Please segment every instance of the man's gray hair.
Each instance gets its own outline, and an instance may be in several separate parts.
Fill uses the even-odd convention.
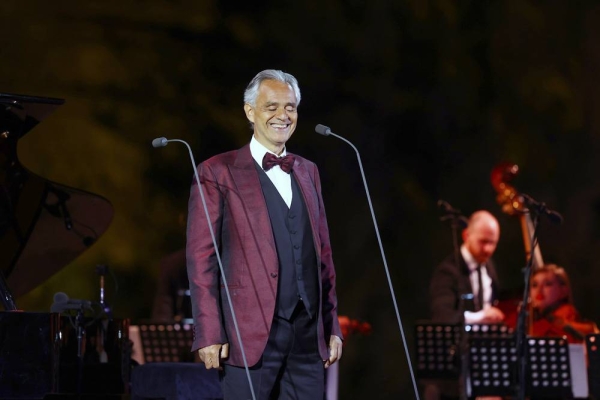
[[[295,106],[299,105],[301,98],[300,90],[296,78],[290,74],[279,70],[269,69],[260,72],[250,81],[244,93],[244,103],[249,103],[252,107],[256,106],[256,99],[258,95],[258,91],[261,83],[265,80],[276,80],[290,85],[294,91],[297,102]]]

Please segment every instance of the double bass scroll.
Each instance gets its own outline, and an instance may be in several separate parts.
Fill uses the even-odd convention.
[[[532,255],[534,227],[530,211],[527,207],[524,197],[512,186],[508,183],[516,177],[519,171],[518,165],[510,163],[500,163],[491,171],[491,183],[497,193],[496,199],[505,213],[512,216],[518,216],[520,220],[523,235],[525,252],[527,262],[533,256],[532,265],[533,270],[537,269],[544,265],[543,259],[539,245],[534,247]]]

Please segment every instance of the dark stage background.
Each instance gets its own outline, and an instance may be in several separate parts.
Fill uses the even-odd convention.
[[[393,399],[413,397],[407,363],[354,151],[341,141],[313,133],[318,122],[350,140],[360,149],[411,353],[414,322],[428,317],[427,286],[433,267],[452,250],[450,228],[440,223],[436,200],[443,198],[467,213],[485,207],[498,217],[503,231],[496,258],[505,289],[519,289],[524,255],[519,220],[502,213],[489,179],[493,167],[503,161],[519,164],[521,172],[511,184],[564,214],[564,224],[555,227],[543,220],[541,247],[545,261],[564,265],[571,274],[576,304],[584,316],[600,323],[600,197],[598,152],[600,144],[600,85],[596,79],[600,62],[600,8],[594,1],[450,1],[446,0],[251,2],[181,0],[113,1],[0,1],[0,92],[65,98],[68,102],[20,141],[19,158],[28,169],[51,180],[99,194],[112,201],[116,214],[110,228],[90,250],[16,303],[27,311],[49,311],[54,292],[65,291],[70,297],[96,299],[98,286],[95,264],[107,264],[118,280],[118,292],[112,279],[107,281],[108,297],[118,317],[130,317],[134,322],[149,317],[160,258],[184,245],[185,216],[192,171],[185,148],[174,144],[159,150],[149,146],[153,137],[164,136],[190,141],[198,161],[249,142],[250,133],[242,108],[242,93],[248,81],[261,69],[278,68],[297,76],[303,95],[298,128],[287,149],[313,160],[320,168],[337,269],[340,313],[372,324],[372,335],[348,337],[341,366],[340,399],[374,398]]]

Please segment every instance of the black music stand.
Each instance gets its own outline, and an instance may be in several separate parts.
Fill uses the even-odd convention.
[[[529,337],[526,344],[527,348],[528,366],[527,371],[527,390],[529,397],[534,398],[558,399],[573,398],[572,382],[570,370],[569,349],[567,340],[563,338],[537,338]]]
[[[517,369],[518,356],[516,346],[516,337],[509,335],[499,335],[495,337],[489,337],[477,336],[469,339],[468,374],[466,381],[466,392],[468,397],[487,396],[514,396],[518,378]],[[528,358],[526,374],[526,388],[527,396],[534,399],[564,399],[573,397],[572,384],[569,360],[569,350],[567,341],[562,338],[539,338],[527,337],[526,342],[526,353]]]
[[[449,379],[456,380],[460,375],[460,353],[459,349],[461,336],[461,324],[449,324],[417,323],[415,329],[417,363],[416,374],[419,379]]]
[[[193,339],[193,325],[184,323],[165,324],[157,323],[150,323],[148,324],[139,324],[139,330],[143,357],[145,362],[193,362],[194,360],[191,350]]]
[[[478,336],[468,339],[469,345],[468,355],[466,361],[468,365],[465,386],[466,392],[468,397],[487,396],[509,396],[514,393],[515,371],[515,367],[517,360],[515,341],[514,337],[507,336],[489,337]]]
[[[493,396],[507,396],[513,393],[514,369],[510,363],[517,362],[514,336],[512,330],[503,324],[466,324],[465,329],[467,341],[466,348],[467,353],[463,359],[466,364],[465,373],[465,391],[469,397],[492,395]]]
[[[586,346],[588,363],[588,384],[590,393],[594,399],[600,399],[600,334],[591,334],[586,336],[585,342]]]

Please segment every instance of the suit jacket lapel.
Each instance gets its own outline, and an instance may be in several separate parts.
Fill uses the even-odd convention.
[[[318,221],[319,209],[318,200],[316,196],[316,192],[315,185],[312,181],[304,163],[300,161],[296,158],[293,169],[293,173],[301,190],[309,216],[314,240],[315,240],[315,249],[317,253],[317,257],[320,266],[320,259],[321,255],[320,250],[320,245],[318,231]]]
[[[470,275],[470,271],[465,260],[463,256],[459,252],[459,257],[460,267],[459,265],[460,272],[463,277],[465,283],[469,293],[473,293],[473,289],[471,284]]]
[[[492,301],[496,300],[497,299],[499,294],[498,291],[498,278],[495,267],[494,263],[490,260],[486,263],[486,269],[488,274],[492,281]]]
[[[238,151],[238,155],[234,163],[229,166],[230,173],[236,186],[237,192],[240,198],[240,203],[244,208],[246,216],[249,222],[250,229],[254,232],[259,232],[261,235],[256,237],[264,237],[265,233],[268,232],[267,241],[273,251],[276,251],[275,244],[267,208],[260,182],[248,144]]]

